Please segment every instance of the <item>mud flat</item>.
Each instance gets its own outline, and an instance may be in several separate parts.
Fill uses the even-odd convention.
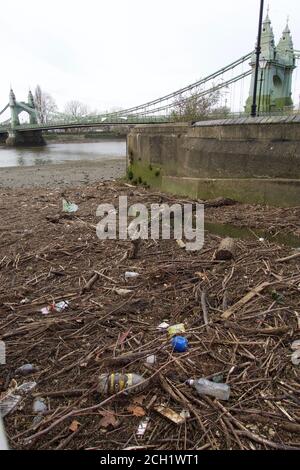
[[[120,178],[125,175],[125,169],[126,165],[125,158],[115,158],[117,159],[106,160],[102,162],[85,161],[64,163],[57,165],[29,166],[0,168],[0,188],[20,188],[61,186],[74,186],[90,184],[95,182]]]

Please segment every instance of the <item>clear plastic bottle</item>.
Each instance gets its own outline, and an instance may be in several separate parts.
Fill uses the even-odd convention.
[[[195,387],[195,388],[200,395],[209,395],[221,400],[225,401],[229,400],[230,394],[230,386],[226,384],[212,382],[208,380],[202,378],[195,380],[188,380],[188,384]]]
[[[117,393],[122,390],[127,394],[141,392],[139,391],[143,390],[146,384],[147,383],[143,377],[137,374],[133,373],[122,374],[118,373],[113,373],[109,374],[100,374],[97,390],[101,395],[113,395]],[[131,390],[125,391],[129,388],[139,384],[141,385],[135,387],[132,391]]]

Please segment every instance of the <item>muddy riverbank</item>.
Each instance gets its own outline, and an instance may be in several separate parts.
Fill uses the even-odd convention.
[[[125,158],[118,158],[101,162],[85,161],[71,162],[58,165],[29,166],[20,167],[0,168],[0,188],[17,188],[48,187],[53,186],[64,187],[69,186],[84,185],[101,181],[114,179],[123,177],[125,175],[126,165]]]

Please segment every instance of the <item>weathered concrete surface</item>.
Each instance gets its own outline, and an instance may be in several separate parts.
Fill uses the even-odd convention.
[[[222,196],[231,197],[242,202],[247,202],[286,206],[300,205],[300,121],[289,118],[266,118],[203,122],[193,125],[170,125],[138,126],[128,135],[128,175],[133,179],[170,192],[200,198],[206,198]]]

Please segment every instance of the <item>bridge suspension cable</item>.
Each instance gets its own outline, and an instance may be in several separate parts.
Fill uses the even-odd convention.
[[[243,56],[237,60],[222,68],[212,74],[172,93],[168,94],[164,96],[140,105],[123,110],[111,113],[107,113],[107,116],[117,116],[131,114],[135,113],[140,110],[152,107],[158,104],[176,97],[181,95],[194,89],[202,86],[206,83],[217,78],[227,72],[233,69],[242,64],[251,58],[252,52]],[[164,107],[161,108],[164,109]]]
[[[194,95],[198,98],[202,97],[206,95],[217,91],[228,86],[237,82],[250,75],[253,71],[249,70],[245,72],[228,80],[213,86],[210,88],[206,90],[204,90]],[[133,115],[137,116],[155,113],[157,112],[166,110],[174,107],[174,104],[176,107],[176,103],[172,102],[160,107],[153,109],[146,109],[145,111],[136,113]],[[191,97],[187,97],[180,100],[180,104],[183,104],[187,102],[190,98]]]
[[[0,112],[0,116],[2,114],[8,109],[9,105],[8,103]]]

